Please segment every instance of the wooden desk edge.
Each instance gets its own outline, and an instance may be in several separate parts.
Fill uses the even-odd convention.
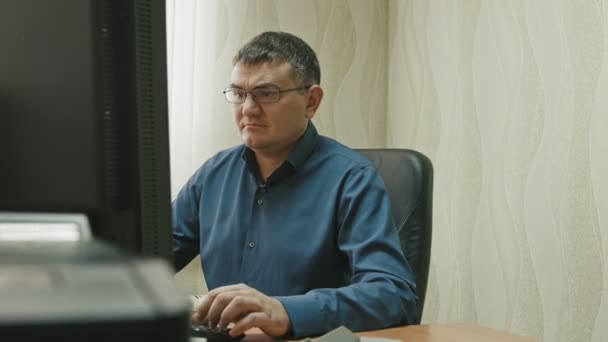
[[[427,342],[450,341],[485,342],[489,341],[504,342],[524,342],[539,341],[541,340],[516,335],[503,331],[485,327],[472,323],[442,323],[440,324],[426,324],[392,328],[366,332],[357,333],[358,336],[367,337],[394,339],[405,341]]]
[[[518,336],[507,332],[485,327],[472,323],[443,323],[439,324],[431,324],[415,325],[385,329],[355,333],[357,336],[392,339],[408,342],[412,341],[419,342],[489,342],[535,342],[540,341],[540,339]],[[261,342],[276,341],[276,340],[264,334],[258,329],[252,329],[247,332],[248,335],[243,342]]]

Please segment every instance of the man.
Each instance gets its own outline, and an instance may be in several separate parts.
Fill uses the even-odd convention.
[[[232,324],[231,334],[235,336],[255,326],[273,337],[300,337],[324,333],[343,324],[352,330],[369,330],[415,322],[419,319],[413,274],[401,250],[384,184],[371,163],[364,157],[331,139],[319,135],[311,121],[323,98],[318,60],[313,50],[299,38],[283,32],[266,32],[252,39],[234,57],[231,84],[224,92],[227,101],[231,102],[235,120],[244,144],[220,152],[207,161],[191,178],[179,193],[173,204],[174,249],[177,269],[181,269],[199,253],[210,292],[204,298],[192,318],[194,322],[223,327]]]

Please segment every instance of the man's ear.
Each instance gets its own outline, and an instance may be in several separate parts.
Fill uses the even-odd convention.
[[[315,84],[310,87],[309,92],[309,96],[307,105],[306,116],[308,119],[312,119],[316,113],[316,112],[319,107],[322,100],[324,94],[323,90],[320,86]]]

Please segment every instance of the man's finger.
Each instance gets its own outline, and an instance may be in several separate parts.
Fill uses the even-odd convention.
[[[231,301],[223,310],[219,319],[218,326],[223,328],[227,327],[230,323],[235,322],[252,312],[261,311],[262,309],[259,298],[254,295],[253,297],[250,293],[245,293],[245,294],[234,297]]]
[[[218,325],[221,317],[227,306],[236,298],[242,297],[238,300],[240,301],[244,300],[241,298],[247,298],[254,297],[250,290],[236,290],[234,291],[224,292],[217,295],[214,300],[209,309],[207,315],[208,322],[210,326],[214,327]]]
[[[219,287],[210,291],[201,299],[200,304],[196,311],[192,317],[192,321],[200,324],[207,321],[208,313],[217,296],[223,293],[228,293],[238,291],[242,291],[244,286],[243,284],[238,284],[236,285],[230,285]]]
[[[268,317],[264,313],[260,312],[251,312],[236,322],[230,331],[230,336],[237,336],[241,334],[254,327],[257,327],[264,331],[267,331],[268,321]]]

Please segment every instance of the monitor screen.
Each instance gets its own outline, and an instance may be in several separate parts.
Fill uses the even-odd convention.
[[[94,238],[102,239],[138,254],[160,256],[172,263],[171,238],[166,54],[165,3],[160,0],[4,0],[0,4],[0,154],[0,211],[27,213],[83,213],[89,218]]]

